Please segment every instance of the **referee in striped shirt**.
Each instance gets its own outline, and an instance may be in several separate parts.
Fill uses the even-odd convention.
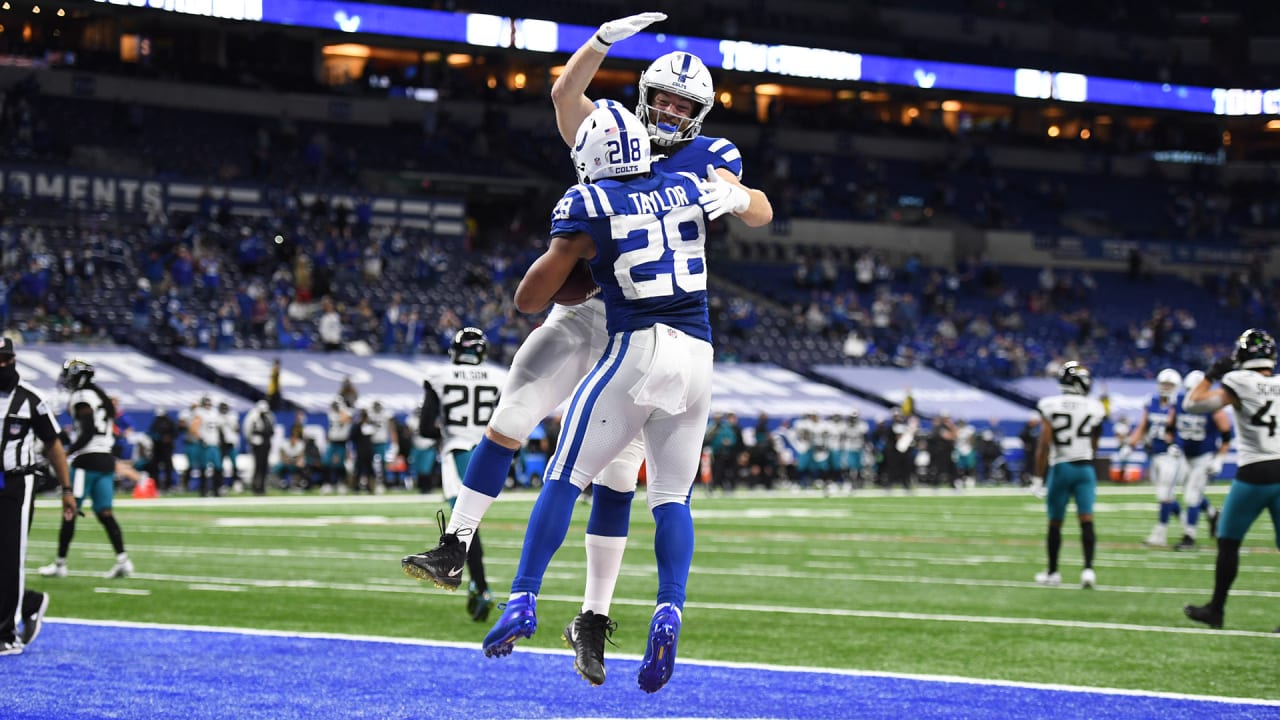
[[[69,520],[76,516],[76,500],[71,486],[65,450],[59,437],[60,427],[47,402],[31,385],[21,382],[17,369],[13,340],[0,337],[0,468],[0,656],[21,654],[26,643],[34,639],[48,602],[47,594],[25,589],[24,569],[35,484],[33,470],[44,461],[37,459],[36,446],[39,441],[61,487],[63,517]],[[22,635],[17,634],[19,621],[23,624]]]

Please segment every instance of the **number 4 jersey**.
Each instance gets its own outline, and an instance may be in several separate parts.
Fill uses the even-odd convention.
[[[1080,395],[1059,395],[1042,398],[1036,406],[1048,425],[1043,431],[1051,432],[1050,466],[1065,462],[1090,461],[1094,456],[1092,440],[1093,436],[1104,420],[1106,413],[1100,401],[1094,398]]]
[[[438,366],[429,371],[426,378],[439,399],[441,436],[440,445],[443,453],[448,453],[457,450],[470,450],[479,442],[498,402],[500,391],[505,382],[507,372],[504,368],[490,365],[450,364]]]
[[[1280,377],[1263,375],[1251,370],[1238,370],[1227,373],[1221,383],[1234,394],[1240,404],[1237,419],[1239,465],[1243,466],[1266,461],[1280,460],[1280,435],[1277,431],[1277,417],[1280,413]]]

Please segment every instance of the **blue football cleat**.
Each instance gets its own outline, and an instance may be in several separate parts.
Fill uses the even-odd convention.
[[[673,672],[678,640],[682,622],[680,610],[670,603],[664,603],[656,608],[652,619],[645,653],[639,673],[638,680],[639,687],[647,693],[652,693],[661,689],[669,680]]]
[[[537,629],[536,604],[536,597],[533,593],[522,592],[516,594],[503,606],[504,610],[497,622],[484,639],[483,650],[486,657],[499,657],[509,655],[518,639],[531,637]]]

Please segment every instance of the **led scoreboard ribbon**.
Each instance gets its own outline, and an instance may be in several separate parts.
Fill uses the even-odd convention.
[[[918,60],[789,45],[777,45],[641,32],[611,50],[612,56],[646,61],[672,50],[684,50],[698,55],[711,68],[797,77],[982,93],[1030,98],[1236,116],[1280,114],[1280,89],[1213,88],[1135,81],[1071,73]],[[104,4],[252,22],[259,22],[541,52],[572,53],[596,31],[594,27],[472,13],[457,13],[335,0],[95,0]]]

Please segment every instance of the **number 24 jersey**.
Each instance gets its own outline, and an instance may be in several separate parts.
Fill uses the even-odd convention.
[[[1092,438],[1105,419],[1106,413],[1100,401],[1094,398],[1080,395],[1059,395],[1042,398],[1036,406],[1047,424],[1041,432],[1049,432],[1051,439],[1049,465],[1067,462],[1092,460],[1094,456]]]

